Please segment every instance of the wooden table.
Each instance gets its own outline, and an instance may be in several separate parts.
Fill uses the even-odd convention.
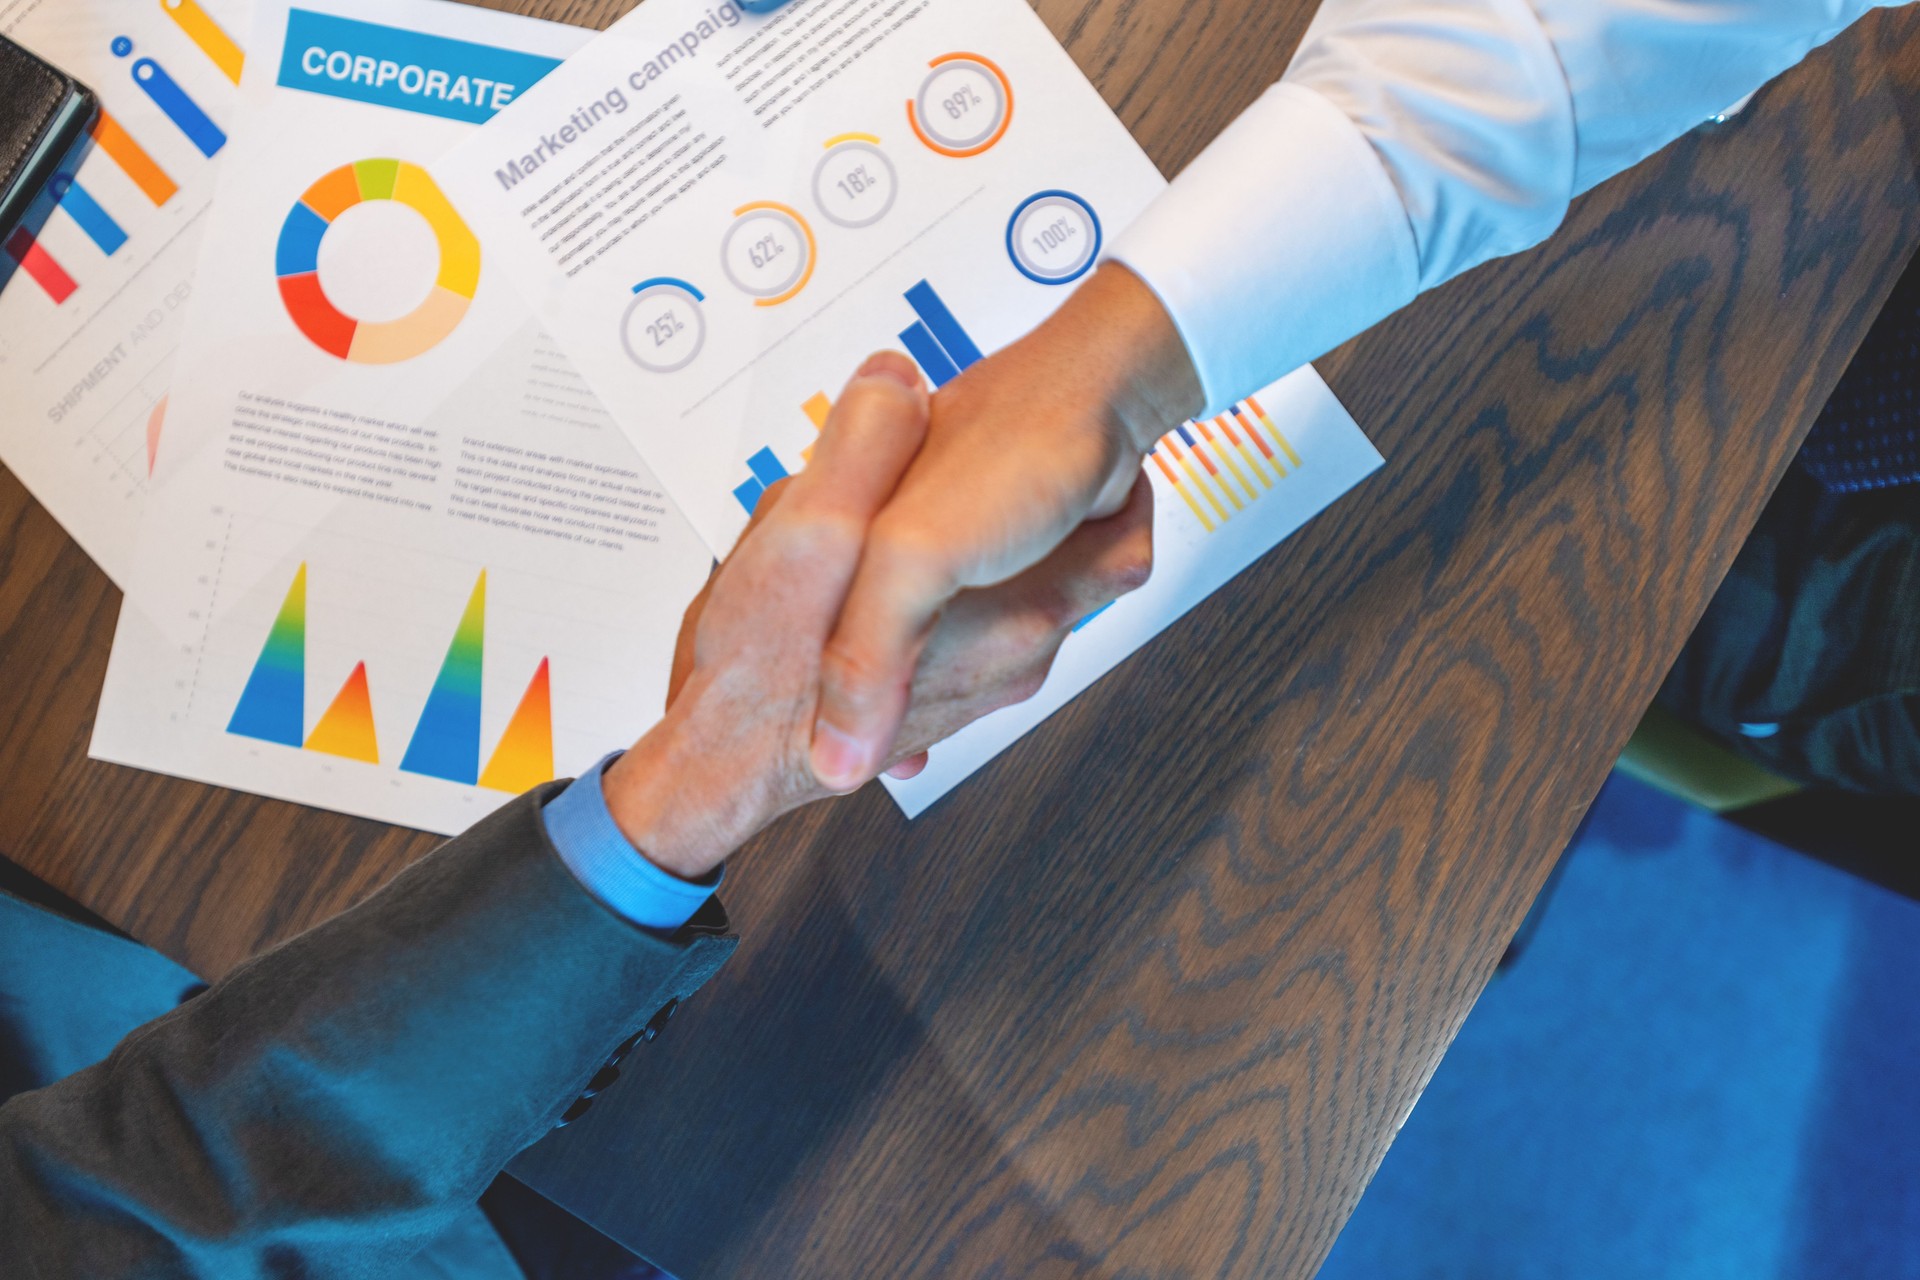
[[[1390,460],[1387,469],[911,827],[877,791],[788,820],[737,862],[728,898],[747,945],[590,1117],[524,1156],[516,1173],[692,1280],[708,1277],[1308,1277],[1331,1244],[1920,234],[1920,188],[1910,142],[1920,64],[1908,14],[1879,15],[1770,89],[1732,127],[1693,137],[1581,203],[1549,246],[1457,281],[1321,363],[1331,384]],[[1,483],[0,850],[127,930],[210,977],[361,898],[431,846],[426,837],[86,761],[118,595],[9,477]],[[1040,0],[1039,11],[1163,167],[1174,172],[1281,69],[1311,6],[1250,0]],[[516,8],[603,25],[625,4],[555,0]]]

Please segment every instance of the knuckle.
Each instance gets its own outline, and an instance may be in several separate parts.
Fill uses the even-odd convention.
[[[1081,592],[1068,585],[1047,588],[1036,603],[1037,627],[1029,640],[1038,643],[1043,636],[1049,638],[1062,629],[1072,627],[1090,610]]]
[[[1109,566],[1102,583],[1108,593],[1115,598],[1129,594],[1145,586],[1151,578],[1153,567],[1153,556],[1150,548],[1129,548]]]
[[[849,384],[835,408],[836,419],[843,425],[857,426],[888,421],[919,410],[923,397],[895,380],[885,378],[865,377],[856,379]]]
[[[1008,681],[1003,690],[1003,700],[1001,706],[1011,706],[1027,702],[1037,695],[1044,686],[1051,666],[1050,662],[1040,667],[1028,669]]]
[[[821,682],[825,690],[843,704],[857,710],[863,708],[873,692],[886,677],[886,666],[873,651],[863,644],[837,638],[829,642],[820,659]]]
[[[853,520],[826,503],[794,504],[777,530],[781,562],[788,566],[835,563],[857,553],[865,531]]]
[[[1012,662],[1018,664],[1030,663],[1036,654],[1045,654],[1060,643],[1063,635],[1079,619],[1074,615],[1081,611],[1068,607],[1063,597],[1059,602],[1028,612],[1011,625],[1007,648]]]
[[[910,575],[922,580],[936,580],[944,586],[947,576],[947,543],[933,530],[923,525],[911,511],[903,513],[891,506],[876,519],[868,537],[868,554],[892,573]]]

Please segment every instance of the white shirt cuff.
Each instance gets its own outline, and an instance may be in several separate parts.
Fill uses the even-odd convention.
[[[1418,291],[1418,255],[1404,205],[1369,142],[1348,117],[1312,90],[1283,82],[1271,88],[1210,145],[1117,241],[1111,255],[1152,288],[1177,324],[1201,378],[1211,417],[1324,353],[1413,300]]]

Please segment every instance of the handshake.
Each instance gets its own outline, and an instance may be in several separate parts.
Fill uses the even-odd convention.
[[[1139,464],[1156,438],[1201,408],[1201,385],[1177,331],[1156,297],[1124,267],[1107,264],[1040,329],[930,397],[913,362],[894,352],[872,356],[844,390],[803,473],[768,490],[738,546],[691,607],[680,632],[665,718],[604,774],[606,803],[621,831],[657,865],[685,879],[701,879],[774,818],[820,798],[855,791],[884,772],[908,778],[925,767],[927,749],[980,717],[1034,695],[1046,678],[1061,644],[1078,621],[1146,582],[1152,563],[1152,491]]]

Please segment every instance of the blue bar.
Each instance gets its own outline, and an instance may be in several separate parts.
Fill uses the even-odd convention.
[[[1072,628],[1072,633],[1078,633],[1113,607],[1112,602],[1085,617]]]
[[[60,204],[104,254],[111,256],[127,243],[128,236],[119,225],[70,174],[58,174],[50,185],[50,190]]]
[[[769,487],[781,480],[788,478],[789,473],[770,448],[764,448],[748,459],[748,467],[761,485]]]
[[[960,371],[924,323],[917,323],[899,335],[901,341],[937,387],[944,386],[958,377]]]
[[[1178,434],[1189,449],[1197,452],[1197,445],[1194,438],[1185,425],[1181,425],[1176,428]]]
[[[169,117],[206,157],[211,158],[223,148],[227,140],[226,136],[167,72],[154,59],[142,58],[133,63],[132,75],[136,82]]]
[[[283,225],[276,249],[276,275],[283,278],[316,272],[321,242],[330,225],[303,202],[296,205]]]
[[[923,280],[907,292],[906,299],[935,338],[950,356],[957,369],[963,371],[982,360],[983,354],[928,282]]]
[[[759,502],[765,492],[765,486],[757,479],[751,479],[734,490],[733,495],[750,516],[756,511]]]

